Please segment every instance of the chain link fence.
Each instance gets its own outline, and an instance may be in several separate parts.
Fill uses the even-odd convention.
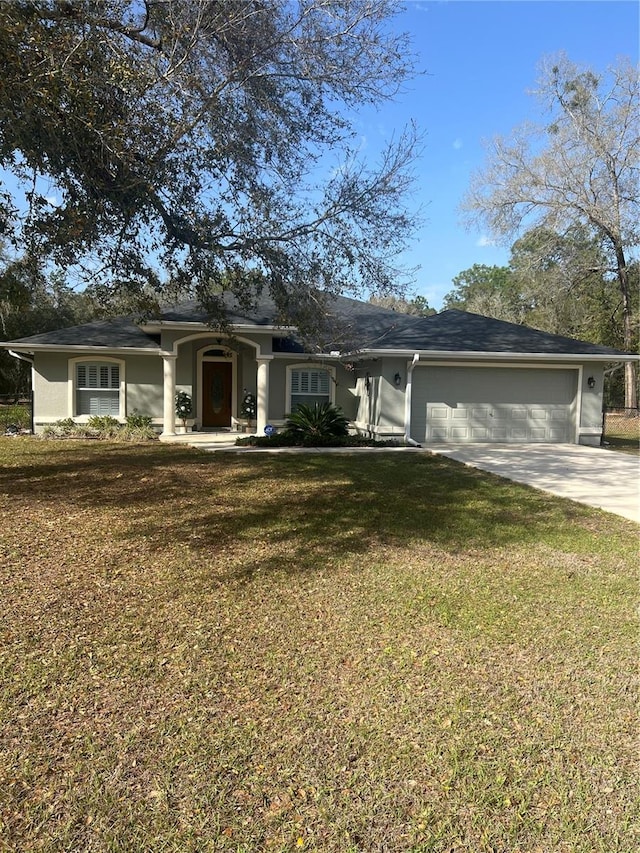
[[[640,446],[640,409],[636,408],[604,407],[603,412],[603,442],[612,445],[626,445],[636,447]]]

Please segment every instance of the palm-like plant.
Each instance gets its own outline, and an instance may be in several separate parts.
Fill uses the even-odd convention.
[[[299,404],[296,409],[288,418],[285,430],[287,434],[302,438],[330,438],[348,436],[348,420],[341,409],[329,403],[316,404],[312,406],[304,404]]]

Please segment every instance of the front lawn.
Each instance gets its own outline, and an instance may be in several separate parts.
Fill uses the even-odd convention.
[[[426,454],[303,455],[207,454],[179,446],[106,444],[0,438],[0,851],[230,851],[318,851],[322,853],[454,853],[627,853],[640,847],[637,770],[637,525]]]

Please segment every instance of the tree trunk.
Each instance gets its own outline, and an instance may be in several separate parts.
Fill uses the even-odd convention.
[[[624,251],[621,244],[616,241],[615,249],[617,264],[617,270],[622,300],[623,339],[625,350],[631,351],[633,344],[631,301],[630,297],[628,271]],[[625,408],[637,408],[638,404],[637,389],[637,366],[635,362],[626,362],[625,367]]]

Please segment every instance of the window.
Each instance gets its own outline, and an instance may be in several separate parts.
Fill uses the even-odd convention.
[[[290,410],[294,411],[300,403],[312,406],[316,403],[321,404],[331,402],[331,387],[329,370],[314,368],[316,369],[291,369],[291,391],[290,400],[291,406]]]
[[[81,362],[76,365],[76,415],[91,415],[101,416],[110,415],[117,418],[120,414],[120,368],[118,364],[97,362]]]

